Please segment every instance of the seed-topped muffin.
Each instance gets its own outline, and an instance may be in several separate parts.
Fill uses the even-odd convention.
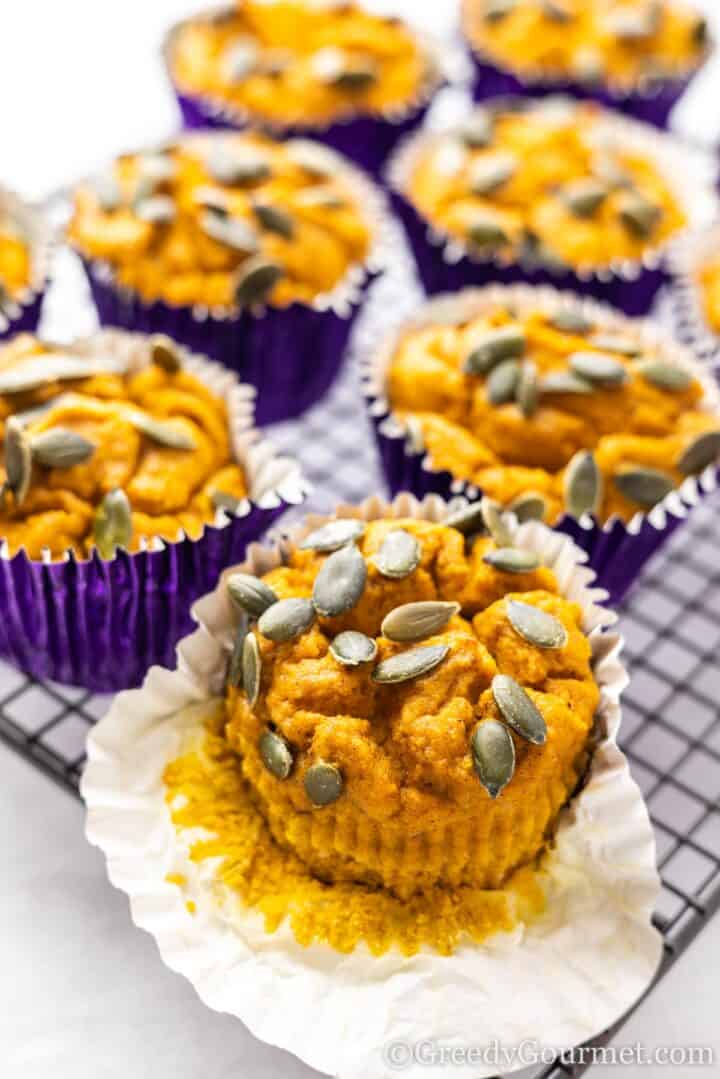
[[[16,332],[35,329],[39,320],[43,295],[48,275],[52,243],[50,229],[37,208],[26,203],[12,192],[0,186],[0,340]]]
[[[720,335],[720,256],[714,253],[697,267],[697,281],[702,295],[702,308],[709,327],[715,335]]]
[[[0,309],[5,308],[11,301],[16,301],[30,284],[31,278],[31,255],[27,241],[15,221],[7,214],[0,213]]]
[[[513,870],[539,855],[560,810],[576,786],[586,761],[598,693],[590,668],[590,646],[580,624],[580,608],[560,596],[555,576],[534,553],[518,548],[494,504],[487,502],[459,511],[441,524],[411,519],[364,521],[334,518],[300,540],[283,565],[259,578],[235,573],[226,582],[240,619],[228,687],[226,732],[277,842],[292,849],[322,879],[378,883],[404,896],[438,883],[499,887]]]
[[[396,418],[414,434],[416,453],[424,446],[433,469],[447,469],[455,478],[472,484],[523,516],[540,516],[553,523],[566,513],[578,518],[590,512],[601,524],[615,515],[625,521],[648,511],[692,475],[698,474],[720,456],[720,416],[710,388],[702,382],[683,350],[652,334],[643,325],[560,294],[533,289],[472,291],[432,304],[390,344],[385,378],[388,403]]]

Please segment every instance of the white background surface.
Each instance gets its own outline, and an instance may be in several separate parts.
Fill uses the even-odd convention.
[[[83,840],[83,807],[0,745],[0,942],[0,1078],[7,1079],[259,1079],[274,1076],[298,1079],[316,1074],[295,1060],[254,1040],[238,1022],[207,1011],[184,981],[164,968],[150,938],[131,927],[126,900],[107,883],[101,856]],[[156,56],[163,31],[172,20],[199,6],[194,0],[0,0],[0,99],[3,103],[0,145],[0,180],[37,199],[96,166],[117,150],[163,137],[177,125],[177,115]],[[720,916],[711,924],[615,1039],[617,1045],[714,1045],[717,1063],[710,1070],[627,1066],[619,1074],[657,1079],[720,1074],[720,1032],[717,1017],[720,977]],[[702,75],[676,118],[693,137],[714,142],[720,133],[720,62]],[[408,13],[428,27],[445,31],[452,19],[455,0],[378,0],[376,7]],[[717,1],[703,4],[720,24]],[[592,1074],[611,1074],[599,1067]]]

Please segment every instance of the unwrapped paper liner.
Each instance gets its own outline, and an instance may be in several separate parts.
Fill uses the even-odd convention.
[[[168,966],[186,976],[209,1007],[238,1016],[256,1037],[289,1051],[319,1071],[345,1079],[374,1079],[394,1073],[391,1046],[433,1042],[447,1046],[486,1046],[496,1040],[507,1048],[535,1038],[541,1046],[566,1048],[583,1042],[617,1021],[648,987],[661,957],[662,939],[649,920],[659,893],[653,834],[643,800],[616,741],[620,718],[619,695],[628,678],[618,657],[622,641],[608,630],[616,615],[597,605],[592,573],[583,566],[571,541],[533,521],[518,529],[517,546],[537,552],[556,573],[562,593],[580,604],[592,648],[594,674],[602,693],[598,710],[598,738],[584,786],[560,816],[555,841],[544,862],[548,885],[547,911],[537,920],[479,944],[464,941],[449,958],[424,949],[408,958],[393,950],[378,958],[362,946],[345,956],[320,943],[301,948],[286,922],[273,934],[265,933],[259,912],[246,908],[215,878],[213,864],[188,859],[189,837],[175,830],[165,800],[163,770],[199,732],[215,694],[221,694],[236,622],[223,586],[193,608],[200,628],[178,647],[178,671],[152,670],[141,690],[120,695],[89,738],[88,759],[81,790],[88,808],[87,836],[106,853],[110,881],[129,895],[133,921],[153,935]],[[390,505],[375,497],[356,507],[340,507],[338,516],[444,519],[449,506],[434,495],[420,503],[403,493]],[[499,1068],[474,1064],[433,1067],[408,1063],[402,1074],[419,1079],[431,1076],[493,1076]],[[279,563],[290,547],[285,541],[275,548],[252,546],[244,570],[261,574]],[[312,516],[291,534],[294,541],[324,519]],[[184,887],[166,882],[167,873],[184,875]],[[192,916],[185,905],[189,899],[197,906]]]
[[[399,146],[386,165],[386,180],[394,208],[405,228],[426,293],[455,292],[467,286],[480,286],[491,283],[548,285],[574,291],[609,304],[631,316],[647,315],[661,286],[670,280],[666,255],[668,244],[648,249],[640,260],[616,259],[604,267],[554,267],[524,256],[502,253],[493,256],[470,250],[461,240],[434,226],[418,211],[407,193],[410,176],[426,141],[439,133],[425,130],[408,137]],[[718,172],[717,163],[706,153],[688,147],[678,139],[623,116],[601,111],[602,122],[592,131],[599,147],[606,142],[653,158],[682,207],[691,228],[706,227],[720,214],[720,205],[714,188]],[[558,97],[540,101],[496,98],[487,104],[507,109],[541,108],[558,111],[575,105],[566,98]]]
[[[244,469],[250,497],[241,500],[235,513],[218,510],[215,521],[205,526],[199,539],[182,536],[174,542],[155,539],[134,554],[120,549],[112,559],[102,559],[94,548],[91,558],[80,560],[71,552],[60,561],[31,560],[23,548],[11,557],[5,544],[0,549],[0,656],[34,677],[81,686],[95,692],[112,692],[138,685],[153,663],[172,664],[177,641],[192,629],[189,605],[214,586],[223,569],[244,556],[248,544],[259,539],[284,511],[303,501],[308,488],[294,460],[277,456],[271,443],[262,440],[253,423],[254,389],[240,383],[234,374],[200,356],[185,353],[182,365],[227,404],[233,457]],[[72,346],[73,351],[88,355],[109,354],[139,365],[147,355],[147,338],[109,329]]]
[[[497,285],[479,289],[468,288],[455,295],[437,296],[365,354],[363,377],[365,397],[373,427],[385,478],[391,493],[408,490],[420,498],[432,492],[446,499],[459,494],[471,501],[480,499],[483,493],[476,485],[453,476],[448,470],[434,469],[427,451],[416,446],[407,426],[392,413],[387,394],[387,372],[398,342],[406,332],[429,325],[464,321],[496,306],[510,305],[519,311],[541,308],[549,312],[565,305],[579,309],[604,330],[622,332],[627,323],[623,316],[604,305],[547,287],[520,285],[510,286]],[[621,601],[650,557],[657,552],[699,502],[717,489],[720,473],[715,466],[708,466],[698,477],[691,476],[646,514],[639,513],[628,523],[614,515],[601,526],[588,514],[579,521],[566,514],[552,527],[571,536],[586,554],[588,564],[596,573],[598,586],[606,589],[614,606]],[[635,323],[647,345],[661,345],[665,357],[688,370],[704,387],[703,407],[720,417],[720,393],[704,367],[684,348],[649,321]]]
[[[31,266],[29,283],[19,296],[0,306],[0,342],[19,332],[34,332],[39,322],[43,301],[50,273],[50,268],[54,247],[54,232],[38,209],[19,198],[14,192],[0,187],[0,222],[6,215],[12,223],[16,224],[29,248]]]

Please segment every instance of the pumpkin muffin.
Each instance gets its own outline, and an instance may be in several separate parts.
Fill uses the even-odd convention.
[[[23,330],[34,330],[39,320],[43,295],[48,274],[51,244],[49,230],[39,212],[6,189],[0,188],[0,339]]]
[[[534,93],[560,87],[579,96],[597,97],[664,127],[669,111],[710,52],[707,18],[694,7],[679,0],[548,0],[463,0],[462,11],[463,30],[476,62],[476,97],[516,89]]]
[[[441,524],[416,520],[332,520],[304,537],[281,566],[260,578],[233,573],[226,584],[241,617],[228,683],[226,733],[276,841],[294,851],[313,872],[328,881],[358,881],[381,885],[404,897],[439,883],[498,889],[514,870],[536,859],[551,835],[558,813],[573,792],[585,767],[599,694],[590,669],[591,648],[581,626],[581,608],[560,596],[557,580],[534,553],[517,548],[494,506],[488,502],[460,510]]]
[[[260,390],[259,413],[263,423],[303,409],[325,390],[342,361],[344,344],[371,276],[380,269],[381,200],[369,183],[327,148],[301,140],[277,142],[261,134],[228,132],[188,136],[155,151],[126,154],[117,159],[108,172],[77,187],[68,237],[85,262],[102,322],[169,333],[190,348],[197,347],[240,372]],[[288,355],[287,340],[294,340],[294,353]]]
[[[310,0],[243,0],[214,14],[196,16],[174,27],[166,46],[167,67],[190,127],[220,121],[233,126],[252,126],[283,133],[302,132],[325,139],[369,168],[377,165],[400,135],[418,122],[441,78],[432,48],[397,17],[373,14],[352,3],[335,4]]]

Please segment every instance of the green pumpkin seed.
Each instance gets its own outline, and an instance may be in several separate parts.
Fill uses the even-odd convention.
[[[489,373],[486,384],[486,394],[489,402],[494,405],[499,405],[510,402],[514,399],[521,369],[518,360],[503,360]]]
[[[32,458],[31,441],[21,425],[15,417],[10,417],[6,422],[5,428],[4,445],[5,466],[8,486],[13,493],[17,505],[21,505],[25,499],[30,485],[32,470]]]
[[[694,22],[691,34],[691,41],[697,47],[702,48],[708,44],[709,38],[709,26],[707,18],[702,15],[698,15]]]
[[[413,573],[421,561],[422,549],[420,543],[414,536],[401,528],[388,533],[384,539],[381,548],[371,560],[381,574],[385,577],[392,579],[402,579]]]
[[[334,659],[343,666],[353,667],[373,661],[377,654],[377,642],[359,631],[344,631],[337,635],[330,644],[329,650]]]
[[[545,498],[542,494],[535,492],[526,492],[516,497],[509,505],[508,508],[516,517],[519,524],[523,523],[530,520],[544,520],[547,510],[547,502]]]
[[[416,648],[399,653],[379,663],[372,672],[372,679],[376,682],[382,684],[399,684],[419,677],[428,673],[438,666],[446,657],[450,650],[448,645],[433,645]]]
[[[217,145],[213,147],[206,160],[206,166],[210,175],[216,182],[228,186],[251,186],[267,180],[271,175],[271,168],[268,159],[250,147]]]
[[[155,334],[150,337],[149,345],[150,349],[150,358],[153,365],[157,366],[168,373],[174,374],[181,370],[182,366],[179,348],[171,338],[163,334]]]
[[[236,607],[245,612],[252,618],[258,618],[270,607],[278,602],[278,597],[272,588],[267,585],[263,580],[253,575],[241,573],[234,573],[227,579],[226,586],[230,597]]]
[[[620,8],[607,13],[603,21],[604,28],[618,40],[624,43],[642,42],[655,33],[658,26],[658,9],[652,4],[640,9]]]
[[[188,451],[196,449],[196,443],[190,433],[171,422],[160,421],[140,409],[130,408],[123,412],[124,418],[140,433],[162,446],[178,450]]]
[[[483,17],[486,22],[495,23],[501,21],[515,9],[517,5],[517,0],[486,0],[483,9]]]
[[[675,488],[675,482],[671,477],[661,471],[650,468],[638,468],[625,470],[613,476],[613,482],[622,495],[629,500],[637,503],[645,508],[649,508],[661,501]]]
[[[594,325],[578,307],[566,307],[558,308],[547,320],[549,325],[561,332],[582,336],[586,335],[592,332]]]
[[[315,619],[315,610],[311,601],[304,598],[288,598],[279,600],[266,609],[260,616],[257,625],[259,632],[265,637],[277,643],[281,643],[292,640],[306,632],[312,625]]]
[[[135,214],[141,220],[154,225],[166,225],[174,221],[177,211],[174,201],[169,195],[155,195],[138,201],[135,206]]]
[[[576,375],[593,383],[598,383],[608,385],[620,385],[625,381],[627,374],[625,367],[621,362],[611,357],[598,352],[575,352],[569,358],[569,363],[572,370]]]
[[[243,219],[218,213],[212,210],[207,210],[201,214],[199,221],[199,227],[205,235],[227,248],[248,255],[255,254],[259,248],[258,238],[252,227]]]
[[[250,708],[254,708],[259,696],[261,684],[262,670],[262,660],[257,640],[255,633],[249,632],[244,641],[242,655],[242,683]]]
[[[463,370],[467,373],[474,375],[485,375],[501,361],[521,357],[526,349],[526,338],[521,326],[509,325],[489,331],[477,339],[476,343],[464,361]]]
[[[112,212],[118,209],[122,203],[122,194],[120,186],[116,178],[113,173],[104,173],[92,178],[91,185],[101,209],[106,213]]]
[[[284,269],[278,264],[266,259],[260,254],[247,260],[238,272],[235,289],[235,300],[241,306],[250,306],[264,301],[277,283],[284,275]]]
[[[106,494],[96,512],[94,523],[94,539],[98,552],[103,559],[111,559],[119,548],[128,548],[132,537],[132,520],[130,503],[124,491],[120,489],[115,489]]]
[[[201,185],[194,190],[192,194],[194,203],[199,207],[220,216],[224,217],[229,214],[229,202],[226,194],[222,189],[208,185]]]
[[[475,109],[457,130],[458,137],[469,149],[481,149],[490,145],[493,139],[493,130],[494,122],[491,113],[484,109]]]
[[[504,521],[500,504],[484,495],[480,504],[483,520],[486,528],[498,548],[513,547],[514,533]]]
[[[637,340],[619,335],[607,333],[597,333],[588,341],[592,348],[600,352],[612,353],[633,359],[640,354],[641,348]]]
[[[720,431],[707,431],[695,437],[686,447],[677,462],[677,468],[685,475],[695,474],[702,471],[708,466],[715,463],[720,453]]]
[[[510,622],[515,631],[526,641],[534,646],[546,649],[555,649],[564,647],[568,641],[568,634],[563,624],[559,619],[535,606],[518,600],[506,599],[506,611]]]
[[[539,390],[541,394],[589,394],[593,392],[592,384],[569,371],[554,371],[544,375],[539,384]]]
[[[471,193],[476,196],[481,197],[493,194],[510,181],[517,171],[517,159],[511,153],[499,152],[486,157],[476,160],[471,167],[468,180]]]
[[[466,238],[468,243],[477,248],[490,251],[509,243],[509,237],[506,231],[497,218],[486,212],[478,211],[474,216],[466,231]]]
[[[294,236],[294,222],[292,216],[281,208],[265,203],[253,202],[253,211],[260,225],[266,230],[277,234],[288,240]]]
[[[562,193],[563,200],[571,213],[575,216],[582,219],[593,217],[602,205],[608,194],[606,187],[596,179],[582,179],[565,188]]]
[[[312,600],[315,608],[321,616],[333,617],[343,614],[355,607],[363,593],[367,579],[367,565],[356,545],[348,545],[332,553],[324,563],[315,579]]]
[[[647,382],[661,389],[673,392],[682,392],[686,390],[692,385],[693,379],[690,374],[677,365],[654,359],[647,359],[636,364],[635,369]]]
[[[483,561],[500,572],[519,574],[534,571],[542,564],[539,557],[533,552],[511,547],[505,547],[486,552],[483,556]]]
[[[494,677],[491,686],[493,698],[505,721],[522,737],[534,744],[544,744],[547,736],[547,727],[541,712],[521,685],[508,675],[499,674]]]
[[[243,611],[238,625],[228,668],[228,672],[226,684],[228,688],[242,688],[243,675],[242,668],[242,659],[245,640],[247,636],[249,628],[249,622],[247,614]]]
[[[259,747],[259,752],[264,765],[269,772],[278,779],[283,780],[287,779],[292,769],[293,763],[293,757],[290,747],[284,738],[274,731],[266,730],[260,738]]]
[[[574,13],[557,0],[541,0],[542,12],[544,17],[553,22],[563,24],[573,21]]]
[[[297,197],[297,202],[307,207],[316,208],[321,208],[327,210],[340,210],[347,207],[347,201],[329,187],[317,186],[319,187],[310,187],[298,192]]]
[[[52,353],[47,353],[29,360],[16,367],[0,371],[0,394],[12,394],[32,390],[54,381],[77,380],[105,374],[125,374],[126,366],[122,362],[108,357],[88,359],[82,357]]]
[[[601,502],[602,492],[602,477],[593,453],[589,451],[578,451],[567,465],[564,480],[564,488],[565,508],[567,513],[578,520],[586,513],[597,514]]]
[[[662,216],[662,208],[656,204],[652,203],[636,192],[628,192],[624,197],[619,209],[620,220],[624,227],[635,236],[641,239],[647,239],[651,236]]]
[[[444,629],[450,619],[460,611],[460,605],[454,602],[432,601],[418,601],[402,605],[389,612],[382,621],[381,634],[393,642],[414,642],[434,635]]]
[[[228,82],[235,85],[243,81],[254,71],[259,59],[259,50],[252,40],[233,42],[222,55],[221,64],[223,76]]]
[[[530,361],[525,361],[522,365],[515,392],[515,400],[524,417],[529,419],[536,412],[539,400],[539,380],[536,365]]]
[[[313,56],[311,62],[313,73],[318,80],[325,84],[347,92],[362,92],[374,85],[378,77],[377,67],[371,61],[363,62],[349,57],[342,49],[332,46],[319,49]]]
[[[241,500],[234,496],[215,488],[210,494],[210,499],[213,506],[217,510],[222,510],[232,515],[237,514],[241,504]]]
[[[304,786],[306,794],[314,806],[320,808],[333,803],[339,799],[342,793],[344,784],[341,772],[335,765],[323,761],[319,761],[309,767],[304,778]]]
[[[53,428],[34,436],[31,441],[31,448],[33,457],[40,465],[50,468],[70,468],[89,459],[96,449],[96,445],[76,432],[62,428]]]
[[[308,534],[297,546],[302,550],[312,550],[322,553],[329,553],[338,550],[345,545],[358,539],[364,534],[366,526],[364,522],[351,518],[342,518],[330,521]]]
[[[481,503],[475,502],[467,506],[448,515],[442,523],[447,527],[453,528],[465,535],[469,535],[476,532],[484,530],[485,523]]]
[[[477,725],[472,735],[471,744],[473,768],[491,798],[495,799],[512,779],[515,768],[515,751],[512,737],[505,726],[497,720],[489,719]]]
[[[339,167],[339,162],[333,154],[320,144],[308,140],[296,139],[285,144],[286,152],[291,161],[314,179],[325,180],[337,175]]]

